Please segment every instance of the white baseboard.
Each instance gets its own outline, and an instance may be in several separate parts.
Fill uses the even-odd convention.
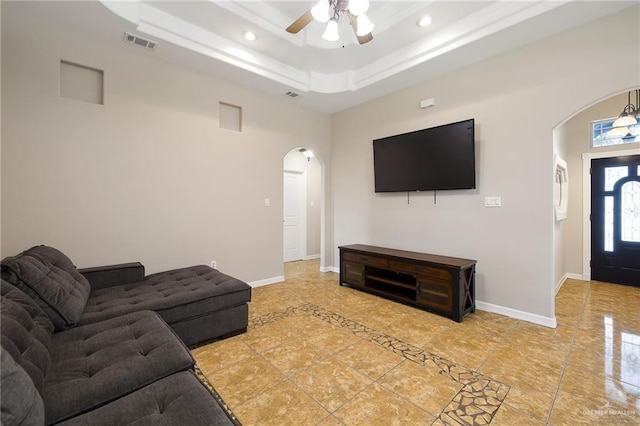
[[[555,289],[555,293],[554,293],[556,296],[566,281],[567,279],[571,279],[583,281],[587,281],[591,280],[587,277],[586,279],[582,274],[570,273],[565,273],[563,277],[556,284]]]
[[[520,320],[552,328],[557,328],[557,322],[555,317],[546,317],[502,306],[480,301],[476,301],[476,309],[503,315]]]
[[[339,273],[340,271],[338,267],[329,266],[325,267],[320,266],[320,272],[332,272]]]
[[[248,283],[252,288],[259,287],[271,284],[282,282],[285,280],[285,276],[279,276],[271,278],[250,282]]]
[[[588,281],[589,279],[584,277],[582,274],[572,273],[569,273],[565,274],[566,279],[572,279],[584,281]]]
[[[322,256],[320,254],[316,254],[314,255],[310,255],[303,257],[302,261],[303,260],[311,260],[318,259]]]

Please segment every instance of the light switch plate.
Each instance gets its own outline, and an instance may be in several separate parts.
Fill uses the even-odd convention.
[[[501,197],[499,196],[493,196],[489,197],[485,197],[485,204],[484,202],[485,207],[501,207]]]

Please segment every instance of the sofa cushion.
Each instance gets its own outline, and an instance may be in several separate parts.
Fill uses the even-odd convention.
[[[99,321],[129,312],[145,309],[156,311],[169,324],[247,303],[251,296],[251,287],[244,282],[204,265],[198,265],[149,275],[142,281],[94,291],[89,298],[81,320],[82,324]]]
[[[43,245],[33,247],[13,257],[8,257],[2,260],[2,278],[15,285],[37,301],[53,322],[56,330],[60,330],[77,324],[84,309],[91,290],[90,285],[86,278],[79,273],[69,258],[57,249]]]
[[[44,386],[44,379],[51,366],[51,359],[49,350],[52,337],[53,325],[47,316],[31,298],[14,286],[2,280],[0,287],[0,339],[2,347],[10,354],[13,360],[25,370],[32,380],[37,390],[42,394]]]
[[[141,311],[112,319],[67,330],[54,334],[51,343],[52,368],[46,378],[43,397],[46,411],[46,423],[51,424],[70,418],[101,406],[176,372],[193,368],[194,362],[188,350],[161,318],[153,312]]]
[[[2,425],[40,426],[44,424],[44,408],[42,399],[33,382],[25,370],[16,363],[11,356],[4,348],[0,348],[0,371],[1,369],[0,382],[2,385],[0,388],[0,421]]]
[[[181,372],[165,378],[102,407],[59,424],[69,426],[75,425],[80,426],[88,425],[99,426],[134,424],[140,426],[171,425],[192,426],[209,425],[229,425],[240,424],[236,421],[232,421],[225,411],[196,377],[192,372]]]

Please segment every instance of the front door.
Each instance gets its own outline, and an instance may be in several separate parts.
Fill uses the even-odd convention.
[[[636,286],[640,285],[640,155],[613,158],[593,159],[591,163],[591,238],[592,242],[591,253],[591,279],[595,280]]]

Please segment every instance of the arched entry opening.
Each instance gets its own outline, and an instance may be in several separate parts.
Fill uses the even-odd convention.
[[[283,161],[283,262],[288,262],[317,259],[321,259],[323,234],[322,225],[323,195],[322,172],[322,164],[309,148],[298,147],[293,149],[286,154]]]
[[[640,141],[627,139],[628,143],[595,147],[591,143],[594,136],[593,132],[597,127],[598,123],[615,119],[627,104],[629,91],[637,89],[632,87],[624,91],[593,103],[580,110],[564,121],[554,129],[554,154],[566,159],[569,183],[567,216],[565,221],[556,221],[554,232],[554,257],[557,292],[566,278],[572,278],[586,281],[591,280],[593,239],[592,234],[592,180],[591,168],[594,160],[633,156],[640,154]],[[597,241],[602,241],[602,235],[598,235]]]

